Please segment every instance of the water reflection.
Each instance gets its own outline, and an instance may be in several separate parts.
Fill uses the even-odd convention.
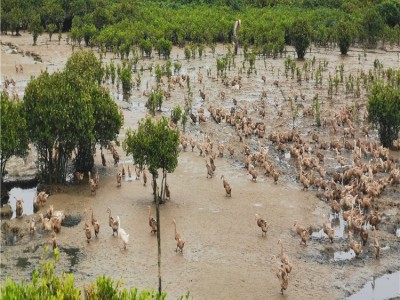
[[[10,190],[9,195],[9,203],[11,206],[13,210],[13,214],[11,218],[12,219],[16,217],[16,200],[15,198],[24,200],[23,201],[23,214],[25,215],[29,215],[34,213],[33,208],[33,200],[36,195],[37,191],[37,187],[25,189],[23,188],[15,187]]]
[[[377,278],[374,276],[372,280],[366,283],[363,288],[356,293],[347,298],[349,300],[367,300],[372,299],[377,300],[392,299],[400,297],[400,271],[390,274],[386,274],[382,276]]]

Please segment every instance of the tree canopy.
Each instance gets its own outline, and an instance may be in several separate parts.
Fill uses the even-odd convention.
[[[174,171],[178,164],[178,159],[179,131],[171,128],[167,118],[163,117],[157,121],[153,121],[151,117],[147,117],[139,122],[138,130],[128,130],[126,140],[125,138],[127,155],[132,154],[133,160],[141,166],[147,165],[149,172],[153,175],[154,179],[158,177],[158,169],[162,169],[163,174],[169,173]]]
[[[122,125],[122,120],[117,106],[111,97],[108,91],[98,85],[101,64],[95,57],[93,53],[79,51],[72,55],[67,62],[65,70],[51,74],[46,72],[29,82],[25,92],[24,100],[30,139],[37,148],[39,155],[39,170],[43,180],[50,183],[65,181],[68,164],[72,158],[73,153],[77,150],[75,161],[75,168],[80,171],[90,171],[93,167],[93,153],[96,142],[103,146],[115,139]]]
[[[1,166],[1,182],[3,182],[6,164],[9,159],[13,156],[25,157],[29,148],[28,141],[29,141],[26,123],[24,106],[23,102],[15,102],[4,93],[0,93],[0,98],[1,132],[0,152]]]
[[[376,83],[372,88],[372,90],[369,96],[368,107],[368,120],[377,126],[380,140],[383,146],[388,148],[392,146],[395,139],[397,140],[400,129],[400,90],[399,86],[394,86],[390,84],[385,85],[381,83]]]

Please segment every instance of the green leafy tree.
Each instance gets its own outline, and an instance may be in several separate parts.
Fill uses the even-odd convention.
[[[122,123],[118,110],[107,91],[99,87],[98,82],[99,73],[102,69],[101,65],[92,52],[86,51],[78,51],[69,58],[64,71],[51,74],[45,73],[30,82],[25,91],[24,103],[27,114],[27,123],[30,137],[37,150],[39,158],[39,169],[43,181],[50,183],[61,183],[65,182],[68,166],[71,161],[72,153],[77,149],[75,160],[75,168],[79,171],[90,171],[93,166],[93,155],[96,143],[103,145],[116,138]]]
[[[100,84],[104,75],[104,69],[103,69],[100,61],[98,60],[93,51],[89,50],[79,50],[72,55],[68,60],[66,64],[65,69],[80,76],[82,80],[87,82]]]
[[[393,142],[398,136],[400,129],[400,90],[399,86],[385,85],[381,83],[375,83],[369,96],[368,107],[368,120],[377,126],[380,140],[383,146],[388,147],[392,146]]]
[[[28,26],[28,30],[32,33],[33,41],[33,45],[36,45],[38,37],[44,32],[44,29],[41,23],[40,16],[41,15],[35,15],[32,19]]]
[[[178,164],[179,142],[179,131],[170,128],[168,120],[165,116],[154,122],[149,116],[145,119],[139,122],[138,130],[134,131],[128,130],[125,142],[127,146],[127,155],[132,154],[133,160],[141,166],[147,165],[149,171],[152,175],[154,199],[156,203],[156,216],[158,227],[157,233],[158,249],[158,266],[159,288],[160,295],[162,291],[161,274],[161,229],[159,203],[165,201],[165,187],[167,183],[167,174],[174,171]],[[161,169],[163,176],[161,184],[161,196],[159,195],[156,181],[159,169]]]
[[[150,40],[148,39],[144,39],[140,41],[139,47],[142,53],[142,56],[146,55],[147,57],[151,57],[152,51],[152,44]]]
[[[49,24],[47,27],[47,31],[49,35],[49,40],[51,41],[53,33],[57,30],[57,26],[54,24]]]
[[[153,116],[155,116],[155,114],[157,107],[161,110],[161,107],[163,98],[163,94],[160,88],[159,87],[156,91],[152,91],[149,96],[147,101],[146,106],[150,111]]]
[[[397,25],[400,25],[400,5],[399,1],[391,0],[386,0],[377,5],[378,10],[385,23],[391,27],[393,27]]]
[[[181,119],[182,111],[181,107],[179,105],[175,107],[171,112],[171,120],[176,124],[178,124],[178,121]]]
[[[36,147],[39,159],[39,171],[43,181],[50,183],[61,183],[65,182],[67,171],[67,167],[73,151],[79,146],[79,141],[86,140],[93,140],[92,128],[94,124],[92,108],[90,104],[90,96],[85,85],[87,84],[75,74],[63,72],[57,72],[50,75],[46,72],[37,78],[30,81],[25,91],[24,101],[27,114],[27,124],[31,141]]]
[[[6,163],[12,156],[25,157],[29,148],[28,141],[29,141],[28,132],[26,125],[25,112],[23,102],[15,102],[4,93],[0,93],[0,97],[1,107],[0,105],[1,125],[1,138],[0,149],[1,171],[1,183],[3,183],[5,172]]]
[[[172,47],[172,42],[163,38],[162,38],[160,39],[159,39],[156,45],[156,48],[160,57],[161,55],[165,58],[163,59],[169,59],[171,53]]]
[[[382,18],[378,12],[374,9],[369,9],[365,15],[364,16],[361,23],[361,34],[363,38],[366,43],[366,46],[371,48],[376,47],[377,43],[383,32],[384,24],[384,22]]]
[[[122,84],[122,88],[124,95],[128,95],[130,93],[132,86],[132,75],[129,67],[123,67],[120,72],[119,78],[120,78]]]
[[[305,55],[307,49],[310,45],[311,41],[311,27],[308,21],[304,18],[297,18],[292,24],[290,28],[290,37],[291,43],[295,48],[295,50],[299,59],[303,59]]]
[[[350,23],[342,20],[338,23],[337,28],[337,42],[339,46],[341,54],[346,55],[348,51],[352,41],[352,38],[353,34],[352,29],[353,25]]]
[[[95,25],[91,24],[87,24],[83,25],[81,30],[82,32],[83,38],[86,46],[89,46],[91,43],[91,41],[94,37],[95,36],[97,31]]]

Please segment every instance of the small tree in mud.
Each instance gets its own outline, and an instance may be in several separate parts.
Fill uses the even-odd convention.
[[[126,134],[125,144],[126,142],[127,155],[132,154],[134,160],[142,169],[145,164],[152,175],[154,199],[156,203],[156,216],[158,227],[157,233],[158,247],[158,259],[159,293],[161,293],[161,256],[160,225],[160,219],[159,204],[165,202],[165,189],[167,182],[167,173],[174,171],[178,164],[179,142],[179,131],[170,128],[167,117],[163,117],[157,121],[153,121],[151,117],[147,117],[146,119],[142,119],[139,123],[138,129],[134,131],[129,129]],[[159,169],[162,169],[161,194],[159,194],[156,181]]]
[[[398,136],[400,129],[400,88],[389,85],[384,85],[380,83],[375,83],[372,88],[371,94],[369,95],[368,108],[368,121],[378,126],[379,139],[384,147],[388,147],[392,146],[393,142]]]
[[[295,48],[298,58],[299,59],[303,59],[305,55],[306,51],[309,46],[311,42],[311,27],[309,23],[306,19],[303,19],[299,18],[294,21],[290,29],[290,37],[291,43]]]

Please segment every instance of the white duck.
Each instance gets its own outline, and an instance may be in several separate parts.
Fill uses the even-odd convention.
[[[120,227],[121,224],[119,216],[117,216],[118,228],[118,237],[122,240],[123,244],[122,245],[124,250],[126,250],[126,247],[129,241],[129,235],[124,229]]]

